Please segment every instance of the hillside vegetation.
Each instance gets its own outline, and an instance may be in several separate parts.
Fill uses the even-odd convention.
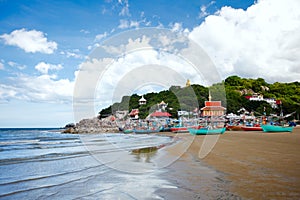
[[[256,79],[249,79],[236,76],[230,76],[220,83],[215,84],[209,87],[206,87],[196,84],[187,87],[173,86],[166,90],[156,93],[148,93],[143,95],[148,104],[139,106],[139,100],[141,96],[134,94],[130,96],[124,96],[121,101],[101,110],[99,113],[102,118],[115,113],[118,110],[127,110],[131,111],[131,109],[138,108],[140,112],[140,118],[145,118],[150,113],[157,109],[157,104],[163,101],[169,104],[167,110],[176,119],[178,110],[192,111],[196,108],[200,108],[204,106],[204,102],[208,100],[210,90],[212,100],[221,100],[223,106],[227,108],[227,113],[236,113],[240,108],[244,108],[249,111],[253,111],[256,115],[260,115],[266,111],[266,115],[275,114],[279,115],[282,109],[284,114],[295,112],[297,113],[293,117],[299,119],[300,109],[300,82],[284,83],[276,82],[272,84],[267,83],[264,79],[260,78]],[[266,98],[273,98],[282,102],[283,103],[276,108],[272,108],[266,101],[250,101],[244,97],[249,96],[255,93],[261,94]]]

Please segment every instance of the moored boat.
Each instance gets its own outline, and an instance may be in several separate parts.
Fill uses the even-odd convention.
[[[240,125],[227,125],[226,128],[226,130],[231,131],[242,131],[242,126]]]
[[[124,132],[122,133],[128,134],[129,133],[133,133],[134,132],[133,129],[127,129],[122,131]]]
[[[262,131],[263,130],[261,126],[242,126],[241,129],[245,131]]]
[[[161,129],[159,128],[153,129],[155,128],[151,129],[133,129],[133,132],[137,134],[143,134],[156,133],[160,132]]]
[[[212,134],[210,135],[217,134],[222,134],[226,131],[226,127],[214,129],[211,129],[207,127],[203,127],[198,129],[190,128],[187,130],[193,135],[208,135]]]
[[[294,127],[292,126],[284,126],[268,125],[261,125],[262,128],[264,132],[292,132]]]
[[[188,128],[186,127],[172,127],[170,128],[171,132],[178,133],[187,133],[188,132]]]

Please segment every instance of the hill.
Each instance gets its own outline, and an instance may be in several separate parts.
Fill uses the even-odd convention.
[[[99,113],[102,118],[115,113],[118,110],[129,110],[138,108],[140,112],[140,118],[145,118],[150,113],[157,109],[157,104],[163,101],[168,103],[167,111],[176,119],[178,110],[192,111],[196,108],[200,108],[204,106],[204,102],[208,100],[209,94],[209,90],[213,100],[221,100],[224,107],[227,107],[227,113],[237,113],[239,109],[244,108],[249,111],[253,111],[256,115],[260,115],[266,111],[266,115],[275,114],[279,115],[281,111],[285,114],[296,112],[296,118],[299,119],[300,109],[300,82],[284,83],[276,82],[272,84],[265,82],[265,80],[261,78],[253,79],[242,78],[237,76],[230,76],[220,83],[215,84],[209,87],[206,87],[196,84],[186,87],[172,86],[167,90],[161,91],[157,93],[152,92],[143,95],[147,101],[147,105],[139,105],[139,100],[142,96],[135,94],[128,96],[124,96],[121,101],[101,110]],[[249,101],[246,97],[254,95],[255,94],[263,95],[263,98],[274,99],[282,103],[274,107],[265,101]]]

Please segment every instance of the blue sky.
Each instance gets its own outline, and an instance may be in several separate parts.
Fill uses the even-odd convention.
[[[136,30],[144,28],[163,28],[178,33],[182,33],[202,47],[213,62],[222,79],[230,75],[238,75],[243,77],[252,78],[263,77],[269,82],[291,82],[300,80],[300,42],[299,1],[295,0],[282,1],[278,0],[262,0],[258,1],[248,0],[211,0],[171,1],[166,0],[154,1],[128,1],[124,0],[114,1],[110,0],[102,1],[78,1],[0,0],[1,11],[0,18],[0,127],[58,127],[74,121],[73,104],[73,94],[77,76],[89,55],[106,41],[129,30]],[[111,100],[99,98],[96,106],[94,115],[102,108],[110,104]],[[143,55],[131,54],[138,57],[128,60],[129,64],[135,65],[138,59],[140,64],[150,60]],[[105,86],[97,86],[105,97],[113,89]],[[161,88],[146,86],[140,92],[147,92]],[[111,74],[105,76],[111,79],[117,79],[112,70]],[[199,83],[197,78],[186,76],[195,83]],[[122,66],[114,65],[118,70]],[[172,65],[170,62],[163,65]]]

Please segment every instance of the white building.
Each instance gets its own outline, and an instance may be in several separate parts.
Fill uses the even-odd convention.
[[[139,105],[144,105],[148,102],[147,101],[144,97],[143,95],[142,97],[139,101]]]

